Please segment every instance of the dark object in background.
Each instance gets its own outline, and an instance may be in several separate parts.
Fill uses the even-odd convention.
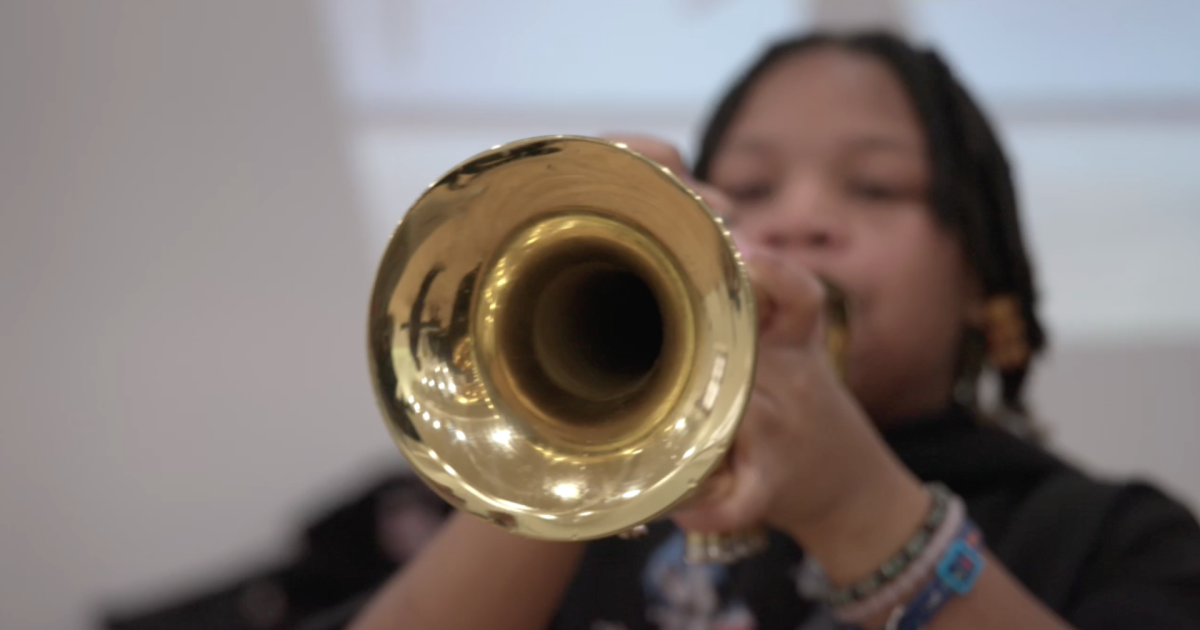
[[[376,482],[318,516],[304,531],[303,550],[294,561],[249,570],[224,582],[167,601],[138,609],[107,612],[99,627],[109,630],[332,630],[344,627],[372,594],[425,543],[450,513],[450,508],[410,473],[400,473]]]

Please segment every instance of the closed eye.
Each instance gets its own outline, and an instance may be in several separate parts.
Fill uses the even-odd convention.
[[[727,195],[735,202],[742,204],[749,204],[765,200],[771,196],[774,191],[772,185],[763,183],[764,184],[753,184],[742,186],[734,186],[727,189]]]
[[[864,181],[851,181],[848,185],[848,192],[854,197],[868,201],[876,202],[897,200],[904,197],[906,193],[901,187],[883,184],[878,182]]]

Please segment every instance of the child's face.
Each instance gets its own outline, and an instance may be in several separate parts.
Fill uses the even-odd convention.
[[[978,312],[976,292],[957,238],[937,223],[929,206],[930,167],[924,133],[903,87],[883,63],[864,55],[833,49],[817,49],[778,63],[752,87],[712,162],[710,182],[733,198],[736,208],[729,223],[744,243],[774,250],[834,282],[848,294],[852,313],[848,383],[874,419],[883,422],[938,408],[949,401],[961,333],[969,315]]]

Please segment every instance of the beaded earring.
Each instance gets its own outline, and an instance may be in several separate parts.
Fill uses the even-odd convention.
[[[1027,338],[1025,322],[1021,314],[1020,302],[1014,296],[1004,295],[991,298],[986,305],[986,315],[985,332],[987,340],[987,352],[990,363],[999,371],[1004,372],[1022,368],[1027,364],[1031,354]]]

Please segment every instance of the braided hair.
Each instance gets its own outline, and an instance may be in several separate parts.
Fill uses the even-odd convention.
[[[885,64],[904,86],[926,133],[932,175],[930,204],[937,220],[958,235],[970,265],[977,274],[988,297],[1013,297],[1026,351],[1022,359],[997,369],[999,376],[999,420],[1017,433],[1033,430],[1022,398],[1031,357],[1043,349],[1047,338],[1036,312],[1038,297],[1029,256],[1024,242],[1011,173],[1005,153],[984,114],[940,57],[933,51],[921,50],[887,33],[859,33],[846,35],[814,34],[775,43],[734,83],[713,112],[702,135],[694,175],[706,182],[712,161],[750,89],[764,73],[779,62],[812,49],[833,47],[869,55]],[[975,405],[975,392],[986,354],[983,330],[967,330],[960,354],[960,383],[968,382],[970,405]]]

